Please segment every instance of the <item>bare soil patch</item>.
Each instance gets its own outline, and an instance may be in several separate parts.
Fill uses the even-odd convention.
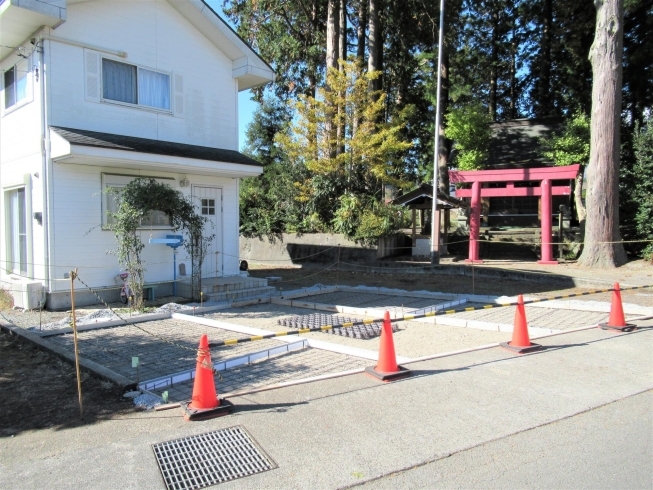
[[[556,291],[572,292],[586,290],[582,288],[574,288],[560,289],[555,285],[535,282],[494,279],[436,274],[386,273],[372,273],[353,271],[346,271],[303,269],[287,267],[268,267],[256,265],[250,269],[250,276],[261,278],[276,276],[282,278],[280,282],[269,283],[279,290],[290,290],[312,286],[318,283],[325,285],[333,285],[381,287],[402,289],[411,291],[424,290],[436,292],[463,294],[480,294],[503,295],[530,294],[542,293],[546,294]]]
[[[0,330],[0,357],[2,364],[0,377],[0,437],[11,437],[24,431],[44,429],[64,429],[93,423],[120,414],[134,411],[132,399],[122,399],[122,393],[118,392],[113,384],[100,380],[82,372],[82,383],[84,418],[80,418],[75,367],[46,352],[40,350],[19,338]]]

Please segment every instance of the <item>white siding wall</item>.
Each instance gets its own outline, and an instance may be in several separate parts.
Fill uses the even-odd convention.
[[[136,108],[129,108],[109,103],[86,102],[84,98],[84,68],[82,48],[55,42],[51,42],[51,125],[60,126],[237,150],[237,81],[232,78],[232,62],[164,0],[112,1],[85,2],[69,5],[67,21],[51,33],[59,37],[129,54],[127,58],[117,60],[183,75],[185,117],[181,118]]]
[[[25,174],[29,175],[26,192],[31,193],[31,212],[43,211],[42,188],[41,124],[40,97],[42,75],[36,83],[33,71],[28,76],[31,81],[29,85],[28,103],[5,110],[4,90],[0,95],[0,187],[3,191],[0,195],[0,258],[0,276],[4,274],[7,267],[7,249],[5,195],[4,190],[13,186],[22,185],[25,181]],[[28,262],[35,264],[31,275],[35,278],[44,278],[44,240],[43,227],[31,216],[27,216],[28,241],[32,237],[33,249],[30,256],[28,249]],[[11,55],[0,66],[0,77],[3,71],[12,67],[20,58]],[[38,55],[33,54],[27,64],[31,67],[39,63]],[[30,43],[25,46],[28,53],[33,47]]]
[[[55,252],[52,261],[55,279],[62,279],[71,269],[78,268],[80,276],[90,286],[107,286],[113,284],[113,279],[119,272],[117,257],[108,253],[116,244],[113,232],[101,229],[102,203],[101,172],[127,175],[155,177],[172,177],[171,186],[189,196],[192,187],[179,187],[180,175],[176,174],[109,167],[61,164],[54,163],[54,181],[55,223],[53,248]],[[234,275],[238,273],[238,189],[237,179],[187,175],[191,184],[214,185],[223,191],[223,241],[221,249],[224,256],[224,275]],[[146,265],[146,282],[169,281],[173,279],[173,253],[171,248],[160,244],[148,244],[149,238],[165,238],[171,231],[144,228],[140,233],[145,246],[142,258],[153,265]],[[191,265],[183,246],[178,252],[178,263],[186,263],[187,275],[191,270]],[[56,290],[66,290],[70,285],[63,281],[55,281]]]
[[[184,118],[106,103],[87,102],[84,97],[84,68],[82,48],[55,42],[50,43],[49,113],[50,125],[75,128],[183,143],[237,150],[237,82],[232,77],[231,61],[207,40],[164,0],[96,1],[69,5],[67,22],[51,33],[56,36],[117,51],[126,51],[129,57],[123,61],[183,75],[184,89]],[[174,178],[173,188],[189,194],[192,186],[180,188],[181,175],[146,170],[53,163],[53,189],[52,260],[54,278],[59,279],[76,266],[81,277],[91,286],[109,286],[119,271],[116,257],[106,252],[116,247],[113,232],[101,230],[102,197],[101,172]],[[238,184],[236,179],[186,174],[190,182],[223,188],[223,233],[224,275],[238,274]],[[143,256],[147,262],[164,262],[147,267],[146,278],[148,282],[173,280],[172,249],[164,245],[149,245],[150,230],[142,230],[142,236],[146,246]],[[68,282],[56,281],[54,290],[66,290]],[[171,231],[153,230],[152,237],[161,238]],[[181,247],[177,262],[182,262],[187,253]],[[190,275],[190,261],[186,261],[187,271]]]

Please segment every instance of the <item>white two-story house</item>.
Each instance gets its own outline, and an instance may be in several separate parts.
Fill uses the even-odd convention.
[[[115,285],[114,278],[120,270],[116,257],[107,252],[115,248],[115,236],[106,227],[115,199],[106,189],[123,186],[136,177],[152,177],[194,198],[198,211],[209,219],[215,236],[204,264],[203,277],[238,275],[238,206],[239,178],[261,174],[260,164],[238,152],[238,92],[273,81],[273,70],[202,0],[0,0],[0,188],[2,195],[0,202],[0,253],[2,286],[16,291],[17,305],[35,307],[41,298],[47,298],[47,307],[62,308],[70,304],[69,272],[77,267],[80,278],[96,289]],[[167,217],[154,212],[141,228],[147,282],[162,283],[173,279],[172,248],[149,241],[170,234]],[[81,291],[77,302],[95,302],[94,297]],[[181,250],[177,260],[190,271],[190,263]]]

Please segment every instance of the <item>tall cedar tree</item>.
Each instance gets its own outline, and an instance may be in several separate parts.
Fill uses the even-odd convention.
[[[619,195],[618,191],[622,86],[623,28],[623,0],[595,0],[597,12],[596,32],[590,55],[593,73],[590,161],[588,169],[589,187],[586,198],[587,208],[586,227],[583,251],[579,259],[579,264],[591,267],[608,268],[623,265],[627,260],[619,230]]]

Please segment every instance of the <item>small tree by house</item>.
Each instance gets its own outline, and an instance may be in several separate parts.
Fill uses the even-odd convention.
[[[320,89],[317,97],[301,96],[293,105],[296,115],[287,130],[277,135],[276,140],[291,164],[304,166],[309,172],[308,179],[296,183],[297,200],[306,203],[308,216],[314,228],[339,232],[358,242],[371,243],[379,237],[392,233],[399,227],[400,213],[385,207],[381,221],[372,219],[372,215],[379,215],[383,184],[392,184],[399,187],[407,185],[400,177],[403,173],[400,155],[412,144],[402,140],[401,133],[409,108],[392,118],[390,122],[383,122],[386,100],[385,94],[369,90],[371,83],[380,76],[380,72],[366,72],[355,62],[341,62],[341,70],[329,69],[327,76],[327,89]],[[344,128],[335,132],[333,128]]]
[[[150,212],[156,210],[164,212],[169,218],[173,232],[181,231],[188,236],[183,245],[191,257],[192,269],[191,279],[193,299],[198,299],[201,288],[201,268],[209,245],[214,236],[205,233],[206,218],[196,213],[192,199],[166,185],[150,178],[136,178],[121,189],[112,189],[108,191],[117,194],[118,203],[117,212],[111,214],[109,229],[115,233],[118,247],[112,252],[117,256],[119,263],[130,275],[130,284],[134,297],[134,308],[141,309],[143,305],[143,293],[145,268],[142,258],[142,252],[145,246],[138,232],[142,222]]]

